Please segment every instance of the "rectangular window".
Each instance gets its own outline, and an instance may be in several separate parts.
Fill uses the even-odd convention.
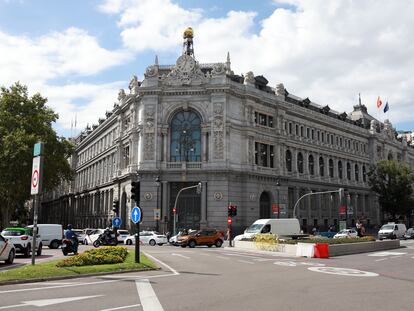
[[[273,124],[273,117],[271,116],[268,117],[269,123],[268,121],[268,126],[272,128],[274,127]]]
[[[313,141],[315,137],[314,136],[314,129],[312,129],[311,132],[311,138]]]
[[[274,146],[272,145],[270,145],[270,167],[273,168],[274,168]]]
[[[289,134],[292,134],[292,123],[289,123]]]
[[[295,128],[295,133],[298,137],[299,135],[299,127],[296,123]]]
[[[308,128],[306,128],[306,137],[309,138],[310,138],[310,129]]]

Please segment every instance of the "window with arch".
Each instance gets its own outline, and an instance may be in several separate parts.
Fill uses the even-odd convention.
[[[358,164],[355,164],[354,171],[355,169],[355,180],[358,181],[359,181],[359,168]]]
[[[292,170],[292,155],[290,150],[287,150],[286,153],[286,167],[288,172],[291,172]]]
[[[329,169],[329,177],[333,178],[334,176],[334,164],[332,159],[329,159],[328,165]]]
[[[310,175],[314,175],[314,160],[313,155],[309,155],[308,160],[308,165],[309,173]]]
[[[340,161],[338,161],[338,175],[339,179],[342,179],[343,177],[343,171],[342,162]]]
[[[299,173],[303,173],[303,156],[301,152],[299,152],[297,158],[297,163],[298,171]]]
[[[350,163],[347,163],[347,168],[346,166],[347,174],[347,179],[350,180],[351,180],[351,167]]]
[[[191,111],[181,111],[176,113],[171,121],[171,133],[170,156],[172,162],[201,162],[201,119],[195,112],[190,110]]]
[[[367,177],[366,179],[367,175],[366,168],[365,166],[362,166],[362,174],[363,182],[366,182],[367,181]]]
[[[324,161],[322,157],[319,157],[319,174],[320,176],[324,176]]]

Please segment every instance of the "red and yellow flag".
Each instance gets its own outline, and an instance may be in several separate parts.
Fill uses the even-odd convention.
[[[380,96],[378,96],[377,103],[377,108],[380,108],[382,106],[382,102],[380,98]]]

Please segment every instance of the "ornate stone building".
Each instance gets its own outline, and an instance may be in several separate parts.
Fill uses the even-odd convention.
[[[379,224],[381,215],[375,195],[371,193],[367,181],[367,173],[371,164],[385,158],[399,159],[414,166],[414,149],[403,140],[396,139],[396,133],[389,122],[380,123],[368,114],[365,106],[359,103],[350,114],[341,113],[289,93],[281,83],[271,88],[266,78],[249,72],[241,76],[232,73],[229,54],[226,61],[209,64],[200,63],[194,58],[192,31],[186,31],[182,54],[173,65],[160,65],[157,58],[146,70],[144,79],[140,82],[134,75],[129,85],[129,91],[120,90],[118,101],[104,119],[99,119],[99,124],[85,130],[75,140],[76,152],[71,160],[76,173],[76,179],[64,190],[44,200],[40,217],[43,222],[71,222],[77,227],[105,227],[113,216],[113,202],[119,200],[123,227],[131,228],[130,213],[133,203],[130,190],[132,181],[140,180],[140,205],[143,210],[143,228],[157,228],[161,231],[172,230],[172,210],[178,190],[202,182],[202,192],[198,195],[194,189],[182,192],[177,205],[177,227],[215,227],[223,229],[227,226],[227,207],[230,203],[238,206],[238,215],[232,220],[237,232],[259,218],[292,217],[293,207],[300,196],[311,191],[336,190],[342,186],[349,192],[347,221],[349,226],[361,218],[369,225]],[[339,215],[340,202],[337,194],[312,195],[301,201],[296,214],[305,230],[316,225],[321,228],[336,224],[346,216]],[[160,220],[156,221],[153,215],[158,206],[160,210]]]

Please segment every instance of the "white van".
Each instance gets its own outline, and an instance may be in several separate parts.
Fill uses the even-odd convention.
[[[38,224],[38,232],[40,235],[42,240],[42,244],[45,246],[49,246],[49,248],[54,249],[56,249],[61,245],[63,237],[63,230],[62,225],[58,224]],[[30,225],[29,228],[33,228],[33,225]]]
[[[398,239],[403,237],[406,231],[406,227],[405,224],[396,224],[392,222],[384,225],[381,227],[378,233],[378,239],[380,240],[389,238],[392,239]]]
[[[278,235],[279,237],[283,237],[296,238],[304,235],[300,233],[300,227],[298,218],[283,218],[281,219],[261,219],[257,220],[249,227],[244,231],[244,234],[236,236],[233,240],[240,240],[244,238],[248,239],[253,238],[256,234],[263,233],[270,233]]]

